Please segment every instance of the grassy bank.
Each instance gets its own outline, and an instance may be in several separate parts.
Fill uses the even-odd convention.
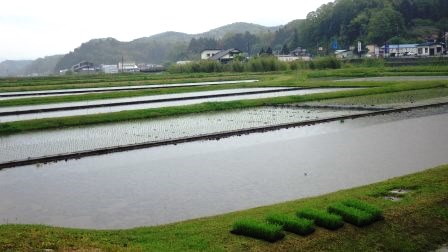
[[[95,250],[120,251],[124,250],[135,251],[190,251],[194,250],[221,251],[342,251],[427,251],[435,249],[442,244],[448,242],[448,164],[419,173],[353,189],[345,190],[317,197],[299,200],[206,218],[199,219],[161,226],[112,231],[98,231],[60,228],[37,225],[0,225],[0,251],[30,251],[46,249],[63,250]],[[383,210],[384,219],[362,228],[347,224],[334,232],[319,227],[312,235],[304,236],[288,233],[284,239],[275,243],[270,243],[229,233],[233,223],[239,218],[251,218],[255,220],[263,220],[268,213],[277,212],[293,216],[298,209],[305,208],[325,209],[330,205],[349,198],[360,199]],[[395,202],[384,199],[384,195],[396,188],[411,189],[410,193],[406,194],[401,201]]]
[[[313,94],[300,96],[292,96],[235,101],[221,102],[209,102],[198,104],[182,106],[126,111],[93,115],[65,117],[12,122],[0,123],[0,135],[4,135],[18,133],[27,131],[60,128],[83,125],[88,125],[132,120],[147,119],[151,119],[163,117],[184,115],[196,113],[212,112],[239,109],[293,103],[315,101],[338,98],[362,96],[376,94],[382,94],[413,90],[448,87],[448,83],[444,81],[432,81],[434,82],[412,83],[400,83],[379,87],[348,91],[342,91],[330,93]]]

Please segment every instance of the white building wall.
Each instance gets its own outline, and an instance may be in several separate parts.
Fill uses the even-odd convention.
[[[205,50],[201,52],[201,59],[204,60],[211,58],[212,56],[222,51],[220,50]]]

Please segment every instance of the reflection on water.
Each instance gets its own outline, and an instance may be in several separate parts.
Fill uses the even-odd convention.
[[[105,155],[40,166],[28,166],[0,171],[0,214],[2,222],[19,223],[34,223],[87,228],[122,228],[167,223],[204,216],[212,215],[311,196],[374,182],[414,172],[448,162],[447,141],[448,113],[413,117],[410,112],[398,114],[337,122],[229,138],[218,141],[205,141]]]

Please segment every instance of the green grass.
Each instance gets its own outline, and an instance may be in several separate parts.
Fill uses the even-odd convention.
[[[56,251],[230,251],[431,251],[448,242],[448,164],[433,169],[373,184],[314,197],[220,215],[154,227],[145,227],[122,230],[92,230],[63,228],[38,225],[0,225],[0,251],[41,251],[45,249],[52,249]],[[311,235],[305,237],[297,235],[289,235],[274,244],[229,233],[235,220],[243,218],[262,220],[270,213],[278,212],[293,216],[297,209],[304,208],[324,209],[329,205],[351,198],[361,200],[384,210],[385,221],[376,222],[363,228],[347,225],[335,232],[324,229],[318,229]],[[392,202],[380,197],[392,188],[413,188],[413,192],[399,202]]]
[[[282,226],[284,230],[293,233],[301,235],[308,235],[314,232],[315,231],[314,226],[314,222],[311,220],[296,217],[292,217],[287,215],[276,213],[270,213],[266,218],[266,220],[270,223]]]
[[[328,212],[336,214],[342,217],[344,221],[357,226],[365,226],[370,224],[374,222],[375,221],[375,217],[371,214],[365,211],[355,208],[347,206],[339,202],[333,204],[328,207]]]
[[[182,106],[137,110],[91,115],[41,119],[23,121],[0,123],[0,135],[5,135],[18,133],[35,130],[53,129],[83,125],[89,125],[125,121],[133,120],[150,119],[173,116],[177,116],[198,113],[224,111],[266,106],[314,101],[319,101],[329,99],[360,96],[376,94],[382,94],[412,90],[448,87],[448,83],[437,81],[432,82],[426,82],[410,84],[405,82],[386,86],[369,88],[356,90],[314,94],[299,96],[290,96],[237,101],[219,102],[209,102],[198,104]]]
[[[298,211],[297,214],[298,217],[309,219],[314,221],[316,225],[332,230],[335,230],[341,228],[344,224],[342,220],[342,217],[338,215],[329,213],[325,211],[309,208],[303,208]]]
[[[282,226],[280,225],[261,222],[252,219],[246,218],[238,220],[234,223],[232,228],[231,233],[239,235],[242,235],[255,238],[264,240],[270,242],[275,242],[281,239],[285,236],[282,232]]]
[[[366,202],[355,199],[348,199],[341,202],[341,203],[347,206],[354,208],[359,209],[368,213],[372,215],[373,216],[375,220],[381,220],[384,218],[383,215],[383,211],[377,207],[373,205],[366,203]]]

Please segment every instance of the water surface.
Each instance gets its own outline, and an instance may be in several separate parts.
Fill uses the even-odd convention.
[[[324,124],[228,138],[220,141],[204,141],[125,152],[39,166],[28,166],[0,171],[0,218],[3,223],[34,223],[73,227],[108,229],[162,224],[297,199],[380,181],[393,177],[411,173],[448,162],[447,142],[448,114],[445,108],[425,116],[418,112],[404,113]]]

